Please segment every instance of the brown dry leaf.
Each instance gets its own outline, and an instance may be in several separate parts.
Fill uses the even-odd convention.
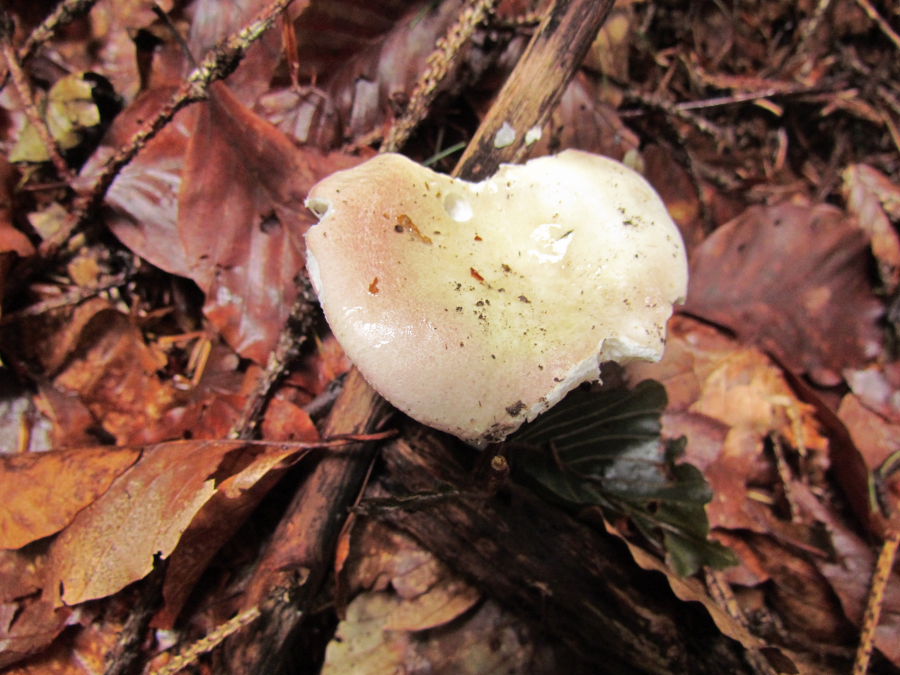
[[[900,221],[900,185],[894,185],[887,176],[867,164],[855,164],[846,168],[842,174],[843,184],[842,189],[849,213],[856,217],[858,225],[870,236],[873,253],[879,264],[879,272],[888,292],[893,292],[900,283],[900,237],[892,224],[888,213],[892,214],[893,218]]]
[[[768,536],[754,535],[746,539],[756,558],[769,575],[769,592],[767,598],[773,609],[790,630],[805,635],[814,641],[829,644],[851,644],[856,635],[844,617],[831,585],[814,563],[815,556],[801,556]]]
[[[644,165],[643,175],[656,189],[662,198],[671,216],[678,226],[690,253],[704,240],[705,236],[701,214],[700,201],[695,184],[688,171],[677,162],[672,149],[656,144],[652,144],[642,150]]]
[[[274,447],[250,446],[240,448],[224,457],[217,471],[217,477],[229,476],[217,484],[217,491],[195,516],[170,557],[163,588],[164,607],[154,616],[153,625],[162,628],[172,628],[201,575],[222,546],[233,536],[255,509],[261,500],[282,476],[287,467],[285,460],[296,451]],[[309,441],[319,440],[317,435]]]
[[[4,675],[96,675],[107,671],[107,657],[115,647],[119,636],[119,630],[112,630],[108,624],[102,625],[87,623],[56,641],[45,650],[23,663],[4,671]]]
[[[188,148],[179,203],[178,230],[190,267],[189,275],[206,294],[205,313],[226,340],[242,355],[264,364],[277,339],[296,295],[295,277],[305,266],[303,235],[313,219],[302,204],[308,190],[321,176],[356,163],[358,159],[338,154],[327,156],[311,149],[300,150],[280,131],[242,105],[224,86],[214,86],[209,102],[201,108]]]
[[[23,257],[34,255],[35,248],[26,235],[14,227],[12,219],[13,198],[12,191],[15,180],[15,172],[4,156],[0,156],[0,254],[5,254],[11,252]]]
[[[166,365],[165,356],[145,343],[143,336],[131,318],[115,310],[105,309],[96,313],[83,327],[77,343],[65,365],[54,379],[54,386],[63,391],[76,393],[105,429],[121,444],[133,444],[140,441],[177,399],[177,392],[170,382],[161,380],[157,373]]]
[[[480,592],[460,579],[447,577],[440,580],[425,592],[412,599],[405,599],[386,616],[384,626],[386,630],[419,631],[437,627],[446,624],[460,616],[473,607],[481,598]]]
[[[833,556],[824,558],[815,556],[810,559],[830,584],[841,605],[846,616],[857,626],[861,625],[875,563],[875,555],[871,547],[831,510],[826,508],[807,486],[798,483],[794,487],[795,498],[807,514],[824,525],[834,552]],[[896,666],[900,667],[900,642],[897,638],[900,633],[900,574],[895,570],[887,584],[880,621],[875,634],[875,646]]]
[[[769,458],[764,454],[764,442],[772,433],[783,438],[804,457],[805,468],[820,471],[824,466],[828,444],[811,406],[798,398],[779,369],[765,354],[754,348],[748,348],[687,317],[677,316],[670,322],[667,352],[659,364],[634,364],[628,367],[629,376],[636,381],[647,378],[657,379],[665,385],[671,401],[670,411],[665,418],[664,433],[670,437],[687,436],[686,459],[703,471],[714,492],[714,498],[707,508],[711,526],[748,529],[768,533],[770,526],[769,507],[749,498],[752,485],[769,485],[776,480]]]
[[[44,575],[46,556],[36,550],[37,546],[25,551],[0,550],[0,669],[29,656],[40,652],[56,638],[69,622],[72,614],[68,608],[54,608],[51,602],[41,598],[39,593]]]
[[[90,28],[90,38],[93,49],[85,51],[82,40],[75,40],[70,51],[80,59],[93,58],[88,62],[82,62],[81,70],[92,70],[103,73],[111,82],[116,92],[127,100],[133,100],[143,82],[137,73],[140,67],[140,55],[136,59],[137,46],[135,38],[139,31],[149,29],[160,22],[150,5],[142,0],[117,0],[113,3],[98,3],[86,18]],[[186,58],[183,48],[171,37],[171,33],[156,31],[170,40],[171,45],[157,46],[154,62],[156,71],[164,70],[169,80],[182,76]],[[163,11],[171,12],[175,0],[161,0],[158,4]],[[170,67],[161,68],[161,62]]]
[[[320,0],[311,4],[297,20],[297,36],[301,74],[305,81],[317,83],[326,94],[342,123],[341,139],[354,139],[381,128],[389,118],[396,98],[404,99],[427,66],[426,61],[437,41],[458,17],[464,3],[460,0],[437,3],[423,1],[387,0],[376,5],[368,5],[353,1]],[[306,98],[301,102],[309,112],[303,116],[327,122],[329,115],[321,113],[327,107],[323,98]],[[328,129],[313,128],[306,129],[306,139],[318,145],[332,135]]]
[[[263,438],[272,441],[299,441],[314,442],[319,440],[319,433],[309,414],[299,406],[279,396],[275,396],[271,400],[266,410],[262,425]]]
[[[55,608],[51,602],[37,597],[31,597],[17,603],[0,604],[0,669],[33,655],[41,653],[65,628],[70,621],[72,611],[67,608]],[[19,671],[25,673],[36,673],[59,672],[36,668],[32,670]]]
[[[782,204],[769,207],[754,206],[716,231],[696,250],[692,260],[691,279],[686,311],[733,330],[742,341],[765,348],[795,373],[808,373],[816,382],[828,386],[840,383],[842,369],[862,366],[882,352],[882,338],[878,321],[883,313],[883,305],[873,294],[868,275],[869,256],[866,238],[834,206]]]
[[[5,495],[0,507],[0,548],[14,549],[57,532],[69,524],[75,515],[106,491],[112,481],[134,463],[140,454],[137,450],[122,448],[96,447],[90,448],[0,456],[0,494]]]
[[[332,382],[350,370],[351,365],[340,345],[332,334],[322,339],[315,337],[316,351],[302,358],[296,371],[290,374],[288,383],[301,389],[307,398],[306,403],[327,391]]]
[[[5,603],[31,595],[40,589],[41,585],[44,556],[32,551],[0,550],[0,603]]]
[[[235,0],[225,3],[215,0],[197,0],[192,5],[193,12],[188,43],[191,53],[198,59],[216,46],[218,42],[242,29],[270,4],[267,0]],[[249,105],[261,94],[269,89],[269,83],[282,56],[281,36],[279,30],[269,30],[249,48],[237,69],[227,79],[229,89],[242,103]],[[292,3],[282,21],[296,17],[310,1]]]
[[[715,603],[699,580],[677,575],[656,556],[652,555],[633,543],[612,524],[604,520],[606,530],[624,542],[637,565],[645,570],[654,570],[664,574],[674,594],[684,602],[699,602],[706,608],[719,630],[749,649],[762,647],[764,643]]]
[[[36,316],[27,317],[15,323],[0,327],[0,334],[4,348],[37,365],[43,373],[51,377],[70,359],[81,339],[84,328],[92,321],[97,314],[110,308],[110,302],[102,298],[92,298],[74,307],[70,306],[48,311]],[[38,301],[45,299],[41,296]]]
[[[668,583],[675,595],[684,602],[699,602],[704,606],[720,631],[738,642],[747,649],[762,649],[767,658],[783,667],[777,672],[792,673],[803,675],[821,675],[826,672],[820,662],[808,662],[808,655],[778,646],[768,645],[748,627],[716,603],[701,582],[696,579],[682,577],[675,574],[656,557],[631,543],[613,526],[606,522],[606,529],[624,541],[635,561],[642,569],[658,571],[665,575]],[[743,541],[728,539],[728,545]]]
[[[53,600],[73,604],[111,595],[130,583],[142,578],[152,570],[154,556],[158,554],[165,558],[171,554],[199,512],[219,493],[233,500],[245,493],[259,479],[259,467],[269,468],[299,451],[295,448],[275,446],[260,453],[249,444],[237,442],[186,441],[160,444],[145,449],[140,460],[117,479],[103,495],[80,513],[52,544],[49,553],[47,591]]]
[[[629,78],[629,54],[635,30],[635,20],[633,7],[626,3],[616,3],[600,30],[585,58],[583,65],[598,71],[620,82],[627,82]]]
[[[891,454],[900,451],[900,424],[890,422],[875,412],[866,407],[855,394],[847,394],[842,400],[837,413],[847,428],[856,446],[863,457],[870,472],[876,470]]]
[[[440,561],[405,534],[391,529],[375,521],[365,521],[362,525],[352,531],[350,561],[346,569],[350,593],[360,590],[373,590],[380,591],[390,588],[404,601],[393,620],[398,624],[394,628],[406,630],[421,630],[450,621],[469,609],[479,598],[479,594],[466,584],[462,584]]]

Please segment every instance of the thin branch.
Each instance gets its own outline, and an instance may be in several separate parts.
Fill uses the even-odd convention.
[[[879,13],[869,0],[856,0],[856,2],[877,25],[879,28],[898,49],[900,49],[900,36],[894,31],[890,25]]]
[[[869,592],[859,644],[854,661],[853,675],[863,675],[867,673],[870,660],[875,641],[875,632],[878,626],[886,589],[900,543],[900,529],[893,529],[888,534],[884,542],[876,564]]]
[[[393,124],[382,146],[382,151],[395,151],[403,145],[416,126],[425,118],[436,95],[439,86],[458,64],[460,50],[469,40],[477,27],[493,10],[498,0],[468,0],[460,15],[444,36],[437,41],[436,48],[426,60],[427,67],[420,77],[410,96],[410,101],[404,115]]]
[[[31,33],[24,44],[18,51],[17,55],[19,64],[24,65],[34,56],[43,44],[50,40],[58,30],[71,22],[76,18],[89,12],[97,0],[65,0],[58,4],[54,10]],[[10,72],[8,70],[0,76],[0,91],[6,85]]]
[[[228,434],[229,438],[247,439],[252,437],[275,386],[282,378],[312,331],[312,324],[317,314],[315,310],[316,297],[309,281],[304,275],[296,282],[299,287],[298,294],[285,325],[281,331],[277,345],[270,355],[264,371],[258,380],[239,417]]]
[[[50,14],[31,33],[19,51],[19,61],[24,64],[33,57],[44,43],[48,41],[62,28],[81,16],[87,14],[98,0],[65,0],[58,4]]]
[[[33,93],[27,76],[22,69],[17,52],[12,44],[13,22],[6,9],[0,8],[0,47],[9,72],[26,116],[30,124],[34,127],[46,149],[49,156],[61,179],[69,184],[73,176],[60,150],[34,100]]]
[[[211,651],[227,638],[255,621],[262,613],[257,605],[239,613],[231,619],[220,625],[173,657],[167,664],[151,672],[151,675],[174,675],[195,663],[202,655]]]
[[[518,162],[527,150],[526,138],[528,130],[541,127],[546,123],[568,84],[583,60],[613,4],[613,0],[556,0],[545,14],[518,63],[498,94],[488,114],[479,127],[459,161],[453,175],[476,180],[492,175],[502,162]],[[516,133],[512,143],[498,143],[497,133],[504,127],[511,127]]]

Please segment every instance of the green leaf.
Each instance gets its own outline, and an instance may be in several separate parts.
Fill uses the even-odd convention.
[[[674,463],[683,453],[685,441],[662,442],[660,417],[667,404],[665,387],[648,379],[630,390],[623,388],[600,392],[575,390],[561,403],[514,435],[509,442],[516,447],[512,454],[516,476],[534,486],[555,501],[574,509],[597,505],[610,514],[627,516],[638,530],[666,552],[669,563],[680,575],[694,574],[702,565],[722,567],[737,563],[731,551],[717,542],[708,540],[709,526],[704,507],[712,498],[712,492],[701,472],[689,463]]]

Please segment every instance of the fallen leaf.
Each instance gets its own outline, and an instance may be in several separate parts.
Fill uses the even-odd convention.
[[[834,513],[823,505],[807,486],[798,484],[794,490],[797,501],[808,514],[824,525],[830,538],[834,554],[827,558],[811,557],[812,562],[829,582],[847,617],[857,626],[861,625],[875,563],[875,556],[870,545],[864,541]],[[900,575],[895,571],[888,582],[882,606],[881,618],[875,633],[875,645],[896,666],[900,666],[900,642],[896,639],[900,631]]]
[[[864,406],[858,397],[852,394],[848,394],[842,400],[841,405],[837,413],[846,426],[853,440],[865,459],[870,471],[874,471],[892,454],[900,450],[900,424],[892,424],[876,413]]]
[[[768,600],[777,616],[783,620],[791,632],[799,632],[814,641],[830,644],[849,644],[856,638],[855,632],[844,617],[831,585],[814,560],[815,556],[803,556],[767,536],[755,535],[746,538],[755,556],[770,576]]]
[[[755,344],[769,351],[795,373],[805,372],[822,385],[831,386],[841,382],[842,369],[862,366],[881,353],[882,337],[878,322],[883,313],[882,303],[874,296],[868,277],[869,256],[866,238],[839,210],[824,204],[809,206],[782,204],[770,207],[754,206],[717,230],[694,252],[686,311],[733,330],[742,341]]]
[[[249,466],[234,465],[236,454],[249,445],[240,442],[186,441],[160,444],[144,449],[141,458],[133,467],[117,478],[106,492],[81,512],[50,546],[47,591],[53,600],[71,605],[114,594],[125,586],[145,576],[152,570],[154,556],[168,557],[202,508],[218,493],[223,492],[234,499],[248,486],[240,483],[242,471],[256,471],[259,462],[270,465],[297,452],[297,447],[276,446],[253,459]]]
[[[41,598],[31,597],[21,603],[9,604],[0,604],[0,669],[36,654],[40,654],[56,639],[69,623],[72,612],[67,608],[55,608],[51,602]],[[56,672],[37,667],[33,670],[21,670],[20,673],[38,673]]]
[[[0,156],[0,254],[12,252],[21,257],[28,257],[35,253],[34,245],[24,233],[14,227],[12,218],[13,200],[13,187],[15,180],[15,171],[5,157]]]
[[[198,109],[194,107],[180,111],[118,175],[107,194],[106,201],[111,207],[108,220],[110,229],[125,246],[157,267],[172,274],[189,277],[190,265],[178,235],[177,225],[178,197],[181,186],[184,155]],[[148,119],[152,119],[175,92],[175,87],[161,87],[144,92],[116,118],[99,149],[83,167],[76,185],[82,191],[89,189],[109,159],[137,133]]]
[[[0,506],[0,548],[14,549],[55,533],[67,526],[78,513],[104,493],[116,477],[128,469],[140,455],[137,450],[122,448],[96,447],[80,449],[10,455],[0,455],[0,493],[5,496]]]
[[[689,317],[678,316],[671,320],[667,350],[661,362],[654,364],[635,363],[628,366],[629,378],[658,378],[675,397],[676,406],[665,418],[664,434],[668,437],[687,436],[685,459],[702,470],[713,490],[713,498],[707,508],[711,526],[768,532],[772,524],[771,506],[751,497],[752,489],[779,482],[771,458],[765,451],[765,445],[771,434],[782,438],[803,457],[803,470],[819,475],[827,466],[829,443],[817,418],[815,409],[796,395],[778,366],[758,349],[745,347]]]
[[[55,387],[65,392],[75,392],[107,432],[121,444],[132,444],[145,434],[177,400],[177,393],[171,381],[161,379],[157,373],[165,364],[165,357],[145,342],[142,334],[131,318],[115,310],[100,310],[84,325],[70,357],[53,381]]]
[[[652,144],[642,150],[644,165],[643,174],[660,195],[682,234],[687,249],[690,253],[702,242],[706,235],[701,217],[701,207],[696,185],[689,172],[678,162],[672,149],[658,144]]]
[[[323,175],[356,163],[357,159],[337,154],[326,156],[315,150],[297,148],[286,135],[242,105],[224,86],[214,86],[210,100],[200,110],[187,152],[179,202],[178,231],[190,266],[189,275],[207,295],[204,312],[226,340],[242,355],[264,364],[282,329],[297,293],[295,278],[305,266],[304,233],[314,219],[303,205],[307,190]]]
[[[367,521],[354,530],[351,539],[351,561],[347,572],[349,592],[355,592],[361,589],[381,591],[391,588],[401,601],[385,615],[384,630],[420,631],[446,624],[472,608],[482,598],[479,592],[455,576],[446,566],[404,534],[386,527],[376,521]]]
[[[705,565],[720,568],[736,563],[736,559],[719,543],[708,539],[709,525],[705,507],[713,496],[710,486],[696,467],[679,462],[683,451],[683,442],[665,443],[660,436],[660,417],[666,406],[666,391],[657,381],[645,380],[630,390],[623,387],[598,392],[574,390],[559,404],[519,430],[509,439],[515,449],[514,474],[568,508],[600,507],[608,517],[613,514],[627,517],[645,537],[665,549],[667,561],[679,574],[692,575]]]
[[[279,396],[275,396],[270,401],[266,411],[262,426],[263,437],[270,441],[301,441],[314,442],[319,440],[319,433],[314,423],[307,412],[302,408]]]
[[[163,588],[164,607],[155,615],[152,623],[155,627],[169,629],[173,627],[182,609],[202,574],[221,548],[238,530],[284,473],[288,465],[285,460],[297,451],[269,446],[237,447],[224,457],[216,474],[229,476],[217,484],[217,492],[196,514],[170,557]]]
[[[900,221],[900,185],[896,185],[886,176],[873,167],[863,164],[855,164],[846,168],[842,174],[842,189],[847,205],[847,211],[855,217],[858,225],[870,236],[872,251],[879,264],[879,271],[888,293],[892,293],[900,283],[900,238],[888,215],[890,212],[896,220]]]
[[[111,622],[104,624],[83,622],[87,625],[80,625],[57,639],[46,649],[24,662],[4,671],[4,675],[46,675],[50,673],[54,675],[96,675],[107,671],[108,665],[107,660],[110,653],[114,650],[121,633],[121,627]],[[68,610],[59,610],[61,614]]]
[[[347,618],[338,625],[335,637],[328,645],[322,670],[323,675],[334,675],[351,672],[359,675],[417,671],[471,675],[500,672],[516,675],[538,672],[558,672],[559,665],[545,659],[534,639],[518,626],[514,619],[490,601],[485,602],[459,623],[443,627],[440,631],[410,632],[387,628],[387,622],[406,601],[388,592],[368,592],[359,595],[348,605]]]

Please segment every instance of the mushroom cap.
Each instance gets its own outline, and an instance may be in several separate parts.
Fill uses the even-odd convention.
[[[492,178],[476,184],[440,175],[398,154],[382,154],[349,170],[334,173],[311,188],[306,204],[321,219],[306,235],[309,274],[331,328],[350,359],[376,391],[404,413],[425,424],[450,433],[479,448],[499,440],[550,407],[581,382],[598,380],[601,361],[659,360],[664,350],[666,324],[675,302],[683,302],[687,288],[687,261],[681,236],[658,195],[639,174],[615,160],[571,149],[558,155],[531,160],[523,165],[503,165]]]

